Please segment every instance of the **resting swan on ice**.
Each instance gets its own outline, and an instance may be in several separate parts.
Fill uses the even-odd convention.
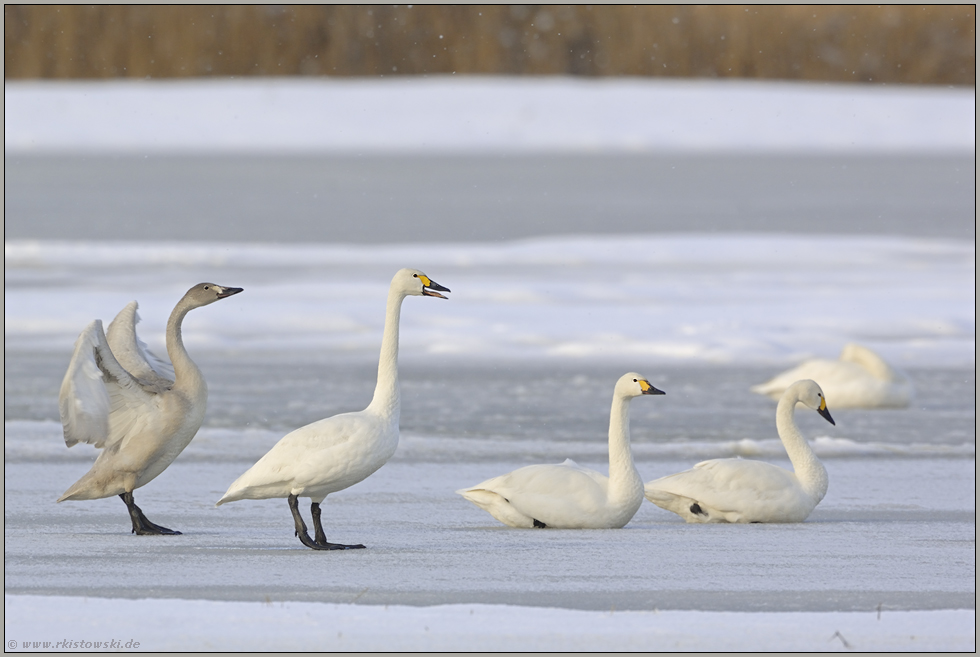
[[[664,395],[639,374],[629,373],[619,379],[614,389],[609,429],[609,477],[580,466],[570,459],[561,464],[530,465],[456,492],[506,525],[522,528],[621,528],[631,520],[643,502],[643,482],[634,465],[630,446],[629,423],[629,406],[632,398],[642,395]]]
[[[345,489],[363,480],[384,465],[395,452],[399,438],[400,393],[397,368],[400,313],[402,302],[407,295],[447,298],[438,292],[450,292],[416,269],[402,269],[395,274],[390,284],[375,394],[366,410],[341,414],[309,424],[286,435],[254,465],[235,481],[216,505],[244,499],[286,498],[294,521],[295,533],[304,545],[315,550],[356,549],[366,546],[329,543],[322,528],[320,504],[328,494]],[[298,509],[299,496],[310,497],[315,539],[309,537],[307,527]]]
[[[189,311],[241,292],[242,288],[225,287],[202,282],[190,289],[177,304],[170,315],[166,332],[167,351],[173,366],[173,372],[150,352],[136,334],[135,325],[139,320],[136,300],[129,303],[115,318],[105,334],[101,320],[95,320],[84,329],[75,344],[74,352],[60,389],[59,406],[66,444],[70,447],[79,442],[89,443],[103,450],[88,473],[69,488],[57,501],[98,499],[118,494],[127,506],[135,535],[181,533],[150,522],[133,500],[134,489],[144,486],[164,471],[196,435],[205,415],[207,396],[207,386],[202,374],[186,352],[181,335],[182,321]]]
[[[867,348],[857,344],[851,343],[845,345],[838,360],[820,359],[808,360],[762,384],[751,387],[752,391],[778,400],[790,384],[801,379],[812,379],[821,385],[829,404],[836,408],[900,408],[909,406],[914,392],[912,384],[906,377],[889,366],[879,355]]]
[[[821,388],[814,381],[804,380],[790,385],[778,403],[776,415],[777,431],[794,468],[794,473],[766,462],[734,458],[710,460],[699,463],[689,470],[648,482],[645,486],[645,496],[651,502],[682,517],[689,523],[722,523],[802,522],[825,496],[829,481],[826,469],[816,456],[796,425],[794,418],[796,404],[800,402],[816,411],[830,423],[835,424],[828,410]]]

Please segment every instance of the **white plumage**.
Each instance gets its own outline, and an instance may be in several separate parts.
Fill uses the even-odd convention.
[[[135,327],[139,320],[136,301],[129,303],[111,323],[108,332],[103,332],[101,320],[95,320],[84,329],[76,342],[74,352],[61,386],[59,405],[66,444],[70,447],[81,441],[103,450],[90,471],[68,489],[57,501],[95,499],[119,495],[127,505],[135,534],[180,534],[149,522],[133,501],[133,490],[147,484],[166,469],[194,437],[204,418],[207,399],[207,387],[202,375],[185,350],[181,335],[181,323],[190,310],[238,293],[241,289],[201,283],[188,291],[174,308],[167,325],[166,340],[172,368],[151,353],[137,335]]]
[[[400,398],[397,366],[400,311],[403,299],[408,295],[446,298],[438,292],[450,290],[434,282],[417,269],[401,269],[393,278],[389,290],[376,389],[371,404],[362,411],[341,414],[309,424],[286,435],[252,467],[232,483],[217,505],[244,499],[286,498],[293,516],[296,534],[305,546],[319,550],[361,548],[365,546],[328,543],[321,525],[319,505],[327,495],[347,488],[365,479],[386,463],[395,452],[399,437]],[[297,497],[310,497],[315,537],[311,540],[298,509]]]
[[[648,482],[645,486],[645,496],[649,501],[680,516],[690,523],[704,523],[803,522],[825,495],[829,481],[826,469],[816,456],[799,430],[794,419],[795,406],[799,402],[815,410],[833,425],[821,388],[811,380],[797,381],[786,389],[777,407],[777,430],[794,468],[793,472],[765,462],[733,458],[711,460],[698,463],[693,469]]]
[[[789,385],[799,380],[810,379],[820,383],[828,404],[835,408],[900,408],[909,406],[914,394],[914,387],[907,377],[893,368],[876,353],[861,345],[850,343],[845,345],[838,360],[820,359],[810,359],[764,383],[751,387],[752,391],[778,400]]]
[[[629,405],[632,398],[647,394],[663,394],[639,374],[629,373],[619,379],[614,389],[609,431],[609,477],[582,467],[569,459],[560,464],[530,465],[456,492],[507,525],[514,527],[589,528],[620,528],[628,523],[642,504],[643,484],[634,464],[630,445],[629,424]]]

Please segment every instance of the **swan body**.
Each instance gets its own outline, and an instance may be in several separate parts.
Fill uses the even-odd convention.
[[[777,407],[777,429],[794,468],[793,472],[765,462],[734,458],[710,460],[699,463],[689,470],[648,482],[645,486],[645,496],[649,501],[680,516],[690,523],[752,523],[803,522],[825,495],[829,481],[826,469],[816,456],[797,427],[794,418],[795,405],[799,402],[815,410],[833,425],[820,385],[804,379],[788,386]]]
[[[580,466],[570,459],[560,464],[547,464],[527,466],[456,492],[506,525],[521,528],[541,527],[562,528],[621,528],[631,520],[643,502],[643,483],[635,467],[630,447],[629,426],[629,403],[635,396],[663,394],[638,373],[628,373],[619,379],[614,389],[609,432],[609,477]]]
[[[875,352],[860,345],[849,343],[844,347],[838,360],[820,359],[807,360],[796,367],[778,375],[769,381],[752,387],[752,391],[778,400],[790,384],[801,379],[812,379],[821,385],[828,403],[835,408],[903,408],[909,405],[914,394],[914,388],[908,378],[890,366]]]
[[[286,498],[290,496],[308,497],[319,504],[329,494],[345,489],[365,479],[385,464],[396,451],[399,437],[397,413],[385,413],[369,407],[363,411],[345,413],[317,421],[288,433],[254,465],[233,483],[217,505],[244,499]]]
[[[434,282],[417,269],[402,269],[393,276],[389,291],[376,390],[371,403],[362,411],[345,413],[321,420],[295,430],[285,436],[253,466],[232,483],[216,505],[244,499],[287,498],[294,520],[297,535],[306,547],[320,550],[362,547],[328,543],[321,526],[319,505],[327,495],[347,488],[365,479],[385,464],[395,452],[399,438],[400,397],[397,366],[400,313],[402,302],[406,296],[427,296],[446,298],[438,292],[450,290]],[[297,497],[310,497],[316,537],[311,541],[297,507]]]
[[[133,490],[149,483],[167,468],[195,436],[204,418],[207,399],[207,386],[202,374],[184,349],[181,332],[182,322],[188,311],[239,293],[241,289],[201,283],[188,291],[174,308],[167,325],[166,342],[173,369],[151,353],[136,333],[135,327],[139,320],[137,301],[129,302],[104,333],[101,320],[95,320],[84,329],[76,342],[74,352],[60,389],[59,406],[66,444],[70,447],[80,442],[91,444],[102,451],[90,470],[61,496],[57,501],[98,499],[115,495],[121,496],[129,508],[134,534],[179,533],[150,523],[132,501]]]

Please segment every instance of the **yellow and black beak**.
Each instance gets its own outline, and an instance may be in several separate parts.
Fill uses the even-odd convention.
[[[831,416],[827,408],[825,399],[821,398],[821,402],[819,407],[817,411],[821,416],[833,425],[836,426],[835,422]]]
[[[640,379],[638,382],[640,386],[642,394],[647,395],[665,395],[665,392],[658,389],[644,379]]]
[[[449,288],[443,286],[433,281],[426,276],[420,274],[419,278],[423,284],[422,295],[436,297],[446,299],[448,298],[438,292],[452,292]]]

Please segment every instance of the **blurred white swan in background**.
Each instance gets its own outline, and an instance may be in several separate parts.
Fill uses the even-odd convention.
[[[629,406],[632,398],[642,395],[664,395],[639,374],[629,373],[619,379],[614,389],[609,429],[609,476],[581,467],[570,459],[561,464],[530,465],[456,492],[506,525],[524,528],[621,528],[631,520],[643,502],[643,482],[634,465],[630,444],[629,423]]]
[[[879,355],[867,348],[853,343],[845,345],[838,360],[820,359],[810,359],[764,383],[751,387],[752,391],[778,400],[783,393],[793,382],[803,379],[810,379],[820,383],[828,403],[835,408],[900,408],[909,406],[914,393],[913,385],[905,376],[888,365]]]
[[[79,442],[89,443],[103,450],[89,471],[63,494],[58,501],[95,499],[119,495],[127,505],[132,523],[132,532],[138,534],[181,534],[150,522],[133,500],[134,489],[144,486],[164,471],[196,435],[206,412],[207,386],[200,370],[190,358],[183,344],[181,332],[182,321],[189,311],[239,293],[243,289],[202,283],[190,289],[171,312],[166,331],[167,351],[173,366],[172,370],[150,352],[136,334],[138,302],[132,301],[119,313],[104,334],[101,320],[95,320],[84,329],[75,344],[74,352],[60,389],[59,406],[66,444],[70,447]]]
[[[447,298],[438,293],[450,291],[416,269],[402,269],[396,273],[390,284],[375,394],[366,410],[341,414],[306,425],[286,435],[254,465],[230,485],[216,505],[244,499],[286,498],[294,520],[295,533],[304,545],[314,550],[363,549],[364,545],[347,545],[327,542],[320,518],[320,504],[327,495],[347,488],[365,479],[385,464],[395,452],[399,438],[400,394],[397,363],[401,304],[407,295]],[[309,537],[307,527],[298,509],[299,496],[310,497],[315,539]]]
[[[696,464],[693,469],[648,482],[645,486],[645,496],[651,502],[682,517],[689,523],[707,523],[802,522],[825,496],[829,481],[827,472],[796,425],[794,417],[796,404],[800,402],[815,410],[831,424],[835,424],[829,412],[820,386],[808,379],[789,385],[778,404],[776,414],[777,431],[794,468],[793,472],[765,462],[735,458],[709,460]]]

